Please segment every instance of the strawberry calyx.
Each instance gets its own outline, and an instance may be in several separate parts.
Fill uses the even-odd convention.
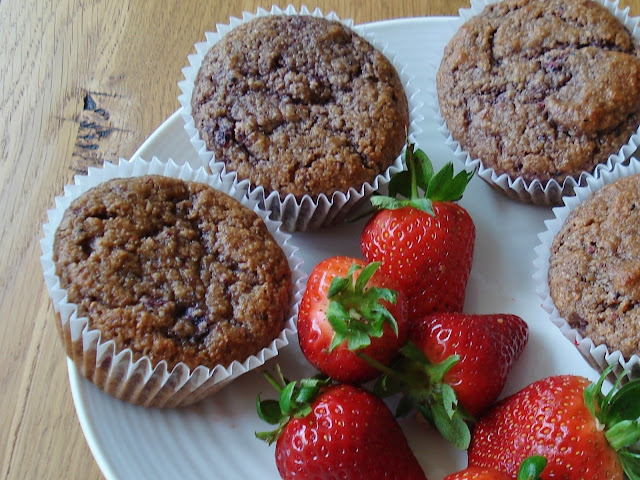
[[[331,379],[323,375],[318,375],[298,381],[291,381],[284,377],[279,365],[275,365],[275,376],[265,371],[264,376],[279,394],[278,400],[262,400],[259,393],[256,399],[256,408],[259,418],[272,425],[277,425],[276,429],[269,431],[255,432],[255,436],[271,445],[278,437],[291,418],[303,418],[311,413],[311,404],[323,388],[331,384]]]
[[[404,416],[417,409],[420,414],[441,433],[444,438],[457,448],[465,450],[469,447],[471,435],[468,423],[475,420],[458,401],[454,389],[442,379],[445,375],[461,358],[457,355],[453,355],[436,364],[432,364],[421,349],[409,340],[399,351],[399,357],[391,366],[387,367],[365,355],[361,354],[364,359],[382,372],[374,387],[374,393],[383,398],[398,394],[402,395],[397,405],[395,414],[399,417]]]
[[[602,387],[606,378],[614,368],[609,366],[602,374],[597,382],[587,387],[584,392],[584,401],[591,414],[605,431],[605,435],[611,447],[617,452],[624,471],[630,480],[640,480],[640,379],[632,380],[621,386],[623,375],[619,376],[613,387],[606,395],[602,393]]]
[[[371,344],[371,338],[378,338],[383,335],[385,323],[389,325],[395,334],[399,335],[397,321],[380,300],[395,304],[397,300],[397,292],[388,288],[375,287],[366,285],[379,267],[380,262],[371,262],[363,268],[355,263],[350,267],[345,277],[338,276],[334,277],[329,288],[327,296],[330,301],[327,310],[327,319],[334,331],[329,350],[332,351],[346,341],[348,349],[354,351],[364,348]],[[353,278],[355,272],[362,268],[355,282]]]
[[[405,153],[405,162],[408,169],[397,173],[392,177],[388,185],[388,195],[375,195],[370,199],[373,206],[379,209],[397,209],[409,206],[428,213],[435,216],[432,205],[435,202],[457,201],[461,198],[465,189],[475,172],[462,171],[455,175],[451,161],[436,173],[429,158],[424,151],[415,148],[414,144],[408,143]]]

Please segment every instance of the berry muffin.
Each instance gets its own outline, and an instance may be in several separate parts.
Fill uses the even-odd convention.
[[[203,397],[193,385],[186,388],[170,379],[184,371],[206,380],[219,370],[237,367],[241,373],[243,363],[282,342],[282,333],[291,326],[295,279],[279,233],[272,233],[264,218],[240,200],[203,182],[161,175],[146,174],[141,176],[107,179],[82,192],[68,203],[52,235],[51,256],[53,273],[65,295],[64,303],[74,307],[74,317],[85,320],[84,331],[99,336],[98,345],[112,345],[113,355],[100,359],[101,346],[86,349],[90,341],[74,332],[70,322],[61,320],[58,326],[68,353],[85,376],[110,393],[134,403],[156,406],[182,405]],[[138,365],[147,365],[153,373],[141,382],[139,374],[122,382],[117,357],[126,356],[125,370],[136,370]]]
[[[636,376],[640,374],[640,237],[637,232],[640,221],[640,162],[631,157],[629,165],[618,164],[612,172],[603,172],[602,178],[588,177],[587,186],[576,188],[576,197],[565,197],[566,207],[554,209],[556,219],[547,222],[548,230],[540,235],[541,243],[537,250],[535,279],[539,282],[538,291],[543,300],[543,307],[551,313],[551,318],[590,361],[602,369],[611,364]]]
[[[621,151],[638,132],[640,121],[640,43],[619,19],[599,2],[576,0],[505,0],[488,6],[461,26],[446,47],[437,75],[437,91],[440,113],[452,138],[468,155],[468,160],[477,159],[481,162],[481,176],[513,198],[540,204],[560,204],[562,195],[570,193],[584,172],[593,173],[598,165],[606,164],[612,156],[620,156]]]
[[[254,197],[288,227],[303,230],[334,221],[337,208],[346,214],[351,194],[358,199],[384,181],[390,167],[401,167],[400,155],[409,134],[409,105],[401,77],[391,61],[365,38],[339,21],[311,15],[276,14],[255,17],[232,28],[204,52],[192,85],[182,87],[188,94],[181,99],[188,123],[193,122],[192,142],[203,142],[202,148],[213,155],[212,170],[223,167],[226,172],[235,172],[239,182],[246,181]],[[286,204],[294,202],[298,208],[288,208]]]
[[[548,278],[551,296],[558,311],[582,336],[589,337],[597,344],[605,344],[611,349],[620,351],[626,357],[640,354],[640,237],[639,233],[640,217],[640,175],[634,175],[617,180],[597,191],[570,213],[561,229],[555,237],[551,248],[549,274]]]

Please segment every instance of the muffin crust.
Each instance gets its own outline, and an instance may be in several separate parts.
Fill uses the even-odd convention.
[[[552,243],[548,279],[551,296],[558,311],[582,336],[591,338],[596,345],[605,344],[612,350],[620,350],[626,358],[640,352],[640,174],[620,179],[598,190],[571,212]]]
[[[171,370],[180,361],[192,368],[202,365],[211,368],[219,364],[227,366],[234,360],[242,361],[266,346],[280,333],[289,310],[291,291],[291,274],[287,259],[259,216],[229,196],[206,185],[167,177],[149,176],[110,180],[88,191],[75,200],[66,211],[54,238],[54,259],[61,286],[67,290],[69,302],[78,304],[79,315],[88,316],[90,329],[99,329],[103,341],[114,339],[118,350],[131,348],[135,360],[146,355],[154,366],[163,359]]]
[[[399,76],[391,63],[368,42],[340,23],[309,16],[275,16],[257,18],[233,29],[208,51],[196,78],[191,103],[195,125],[210,151],[214,152],[216,160],[225,162],[227,170],[237,171],[240,180],[248,179],[253,186],[263,186],[267,194],[277,190],[282,198],[289,193],[298,198],[347,190],[371,181],[390,166],[399,154],[406,140],[409,117],[407,100]]]
[[[452,135],[473,158],[478,158],[499,175],[504,173],[513,179],[520,177],[529,183],[536,179],[544,184],[553,178],[560,183],[568,176],[576,178],[584,171],[591,171],[627,143],[640,124],[640,46],[623,25],[601,5],[595,2],[578,0],[506,0],[490,5],[460,28],[446,48],[437,76],[438,95],[441,112]]]

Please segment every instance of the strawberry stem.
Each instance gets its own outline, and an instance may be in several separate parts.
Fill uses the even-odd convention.
[[[411,183],[411,198],[415,199],[419,197],[417,178],[417,175],[414,174],[416,168],[415,165],[414,148],[414,144],[409,144],[407,147],[405,156],[408,169],[410,173]]]

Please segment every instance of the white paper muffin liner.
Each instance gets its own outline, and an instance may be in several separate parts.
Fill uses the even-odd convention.
[[[254,13],[243,12],[242,18],[231,17],[229,24],[217,24],[217,32],[206,32],[206,41],[195,44],[196,53],[188,56],[190,65],[182,70],[185,80],[178,83],[182,93],[178,98],[181,105],[181,113],[185,122],[185,129],[194,147],[205,164],[209,165],[212,171],[226,173],[225,163],[215,161],[213,152],[207,150],[205,142],[200,136],[192,117],[191,100],[195,79],[204,57],[209,49],[230,30],[257,17],[272,15],[309,15],[339,22],[352,29],[384,54],[396,69],[404,88],[408,103],[410,124],[407,133],[409,142],[417,143],[415,139],[421,132],[419,122],[424,118],[419,114],[422,104],[418,99],[419,90],[415,84],[408,68],[397,61],[396,54],[389,49],[386,43],[379,40],[368,30],[366,25],[353,25],[352,20],[342,20],[333,12],[325,15],[317,8],[312,11],[303,5],[299,12],[290,4],[284,11],[275,5],[268,11],[261,8]],[[316,229],[345,219],[366,201],[370,195],[388,182],[393,174],[404,169],[404,148],[393,164],[371,182],[365,183],[357,188],[351,188],[345,192],[336,192],[329,196],[321,194],[316,198],[306,195],[299,199],[290,193],[282,199],[277,191],[267,193],[262,186],[250,184],[249,180],[236,181],[248,190],[248,195],[262,207],[271,212],[273,219],[280,220],[285,231],[302,231]]]
[[[542,306],[549,314],[551,320],[576,347],[591,364],[602,371],[609,366],[614,366],[613,372],[617,377],[623,372],[628,372],[629,378],[640,378],[640,356],[634,355],[629,358],[625,358],[620,351],[610,351],[606,345],[596,345],[590,338],[582,336],[577,330],[573,329],[557,310],[550,295],[548,280],[550,249],[554,238],[561,228],[571,211],[584,201],[594,192],[620,178],[635,174],[640,173],[640,160],[633,157],[625,164],[617,163],[611,171],[602,170],[599,178],[591,175],[586,176],[586,185],[575,189],[575,195],[563,197],[564,206],[552,209],[556,218],[545,221],[547,230],[537,235],[541,243],[535,248],[534,269],[533,277],[536,284],[536,292],[542,301]]]
[[[103,168],[90,168],[87,175],[75,176],[73,185],[64,186],[64,195],[55,198],[55,208],[48,211],[48,222],[43,226],[44,236],[41,240],[42,255],[41,260],[45,282],[54,306],[57,327],[68,355],[82,374],[107,393],[134,404],[155,407],[174,407],[192,404],[217,391],[239,376],[264,364],[267,360],[276,356],[279,350],[289,343],[288,337],[295,335],[298,308],[304,286],[305,276],[300,267],[302,262],[296,255],[297,248],[289,243],[291,236],[281,231],[279,222],[268,219],[268,213],[259,208],[256,203],[247,197],[244,190],[236,188],[233,178],[229,175],[209,175],[204,167],[196,169],[187,164],[180,165],[170,159],[164,162],[154,157],[150,162],[137,158],[130,160],[121,159],[117,164],[105,162]],[[154,368],[147,356],[133,362],[130,348],[118,352],[114,340],[103,341],[99,330],[89,330],[87,318],[78,316],[77,305],[68,302],[66,291],[60,285],[60,278],[56,275],[53,254],[54,236],[66,209],[74,199],[91,188],[112,178],[134,177],[148,174],[160,175],[204,183],[228,194],[262,217],[268,229],[285,253],[292,272],[293,293],[291,305],[284,328],[280,333],[266,348],[242,361],[235,361],[230,365],[218,365],[213,368],[199,366],[192,370],[183,363],[177,364],[172,370],[168,370],[166,362],[161,360]]]
[[[430,82],[431,96],[436,99],[434,116],[439,130],[445,138],[445,142],[454,153],[455,157],[464,163],[467,169],[477,169],[477,174],[490,185],[510,198],[525,203],[532,203],[538,205],[562,205],[562,196],[571,195],[576,187],[585,185],[587,176],[599,177],[603,171],[611,170],[614,165],[623,162],[634,154],[640,144],[640,126],[625,145],[621,147],[617,153],[610,155],[606,163],[598,164],[593,171],[582,173],[578,178],[568,177],[561,183],[553,179],[545,183],[538,180],[528,182],[520,177],[512,178],[505,174],[499,174],[493,169],[484,165],[481,158],[472,158],[452,135],[437,105],[437,96],[434,70],[433,82]],[[636,39],[640,41],[639,17],[630,17],[629,8],[619,9],[619,1],[599,0],[593,0],[603,5],[619,20]],[[459,15],[452,31],[453,35],[464,23],[482,11],[487,5],[499,2],[501,0],[471,0],[469,8],[459,10]]]

